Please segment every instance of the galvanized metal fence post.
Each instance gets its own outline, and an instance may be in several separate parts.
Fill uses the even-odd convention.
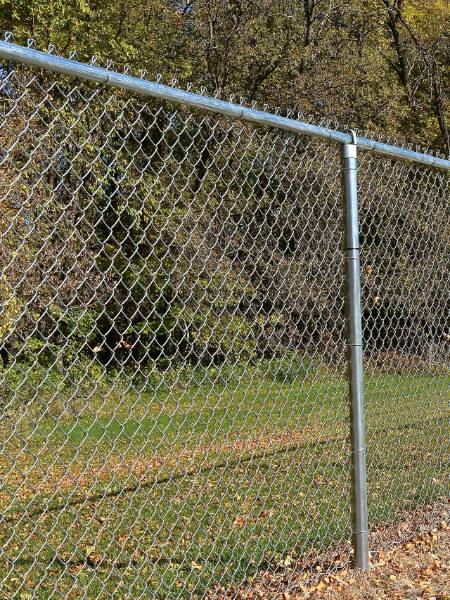
[[[366,461],[363,385],[363,358],[361,312],[360,257],[357,188],[357,144],[356,136],[353,132],[353,143],[343,145],[344,224],[345,228],[346,295],[349,384],[351,407],[352,480],[353,543],[354,547],[355,566],[364,571],[368,570],[368,527]]]

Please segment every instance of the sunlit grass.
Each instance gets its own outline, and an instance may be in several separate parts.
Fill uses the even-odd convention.
[[[310,364],[288,380],[271,372],[228,372],[226,381],[219,382],[220,373],[203,374],[190,384],[131,388],[121,394],[117,385],[93,395],[90,402],[70,412],[41,399],[42,412],[3,424],[1,539],[4,547],[0,567],[6,598],[33,590],[37,598],[48,598],[52,594],[97,597],[155,594],[162,598],[192,597],[219,583],[229,587],[269,565],[281,564],[287,556],[300,556],[312,548],[322,550],[351,536],[347,385],[342,375],[313,369]],[[373,522],[390,521],[417,505],[449,493],[449,393],[447,377],[374,374],[366,378],[367,425],[369,448],[370,513]]]

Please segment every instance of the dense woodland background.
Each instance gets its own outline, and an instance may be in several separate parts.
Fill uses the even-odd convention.
[[[20,42],[31,36],[40,48],[52,43],[61,54],[76,49],[80,59],[85,60],[96,54],[99,61],[116,60],[118,64],[129,63],[134,69],[145,69],[150,80],[161,74],[165,82],[176,79],[182,88],[189,83],[225,98],[230,94],[263,104],[320,116],[325,115],[364,129],[376,130],[449,153],[448,104],[450,41],[450,12],[447,0],[254,0],[51,0],[1,0],[1,28],[13,31]]]
[[[204,115],[87,85],[4,63],[1,74],[2,146],[0,285],[3,309],[0,319],[3,363],[55,365],[64,375],[76,364],[162,368],[181,363],[204,364],[269,359],[297,353],[321,356],[326,362],[340,362],[345,352],[342,270],[342,221],[339,147]],[[402,138],[449,154],[448,109],[450,14],[446,1],[387,0],[215,1],[168,2],[61,0],[50,1],[0,1],[2,29],[13,31],[19,43],[32,35],[39,49],[53,44],[61,55],[75,49],[81,61],[95,54],[100,65],[114,59],[120,71],[127,62],[135,72],[145,68],[146,77],[193,87],[224,98],[233,97],[279,109],[282,114],[308,114],[314,121]],[[441,172],[367,155],[361,162],[360,184],[365,336],[369,350],[397,353],[390,366],[398,366],[398,354],[445,362],[448,350],[449,273],[448,178]]]

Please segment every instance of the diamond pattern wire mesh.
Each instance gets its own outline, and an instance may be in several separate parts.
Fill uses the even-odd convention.
[[[397,160],[367,154],[360,155],[359,179],[363,313],[363,333],[365,350],[366,412],[368,455],[369,508],[372,523],[398,521],[406,511],[440,498],[449,498],[449,426],[450,324],[449,320],[450,242],[449,178],[447,173]]]
[[[284,589],[299,590],[298,573],[306,558],[320,573],[341,567],[348,559],[351,508],[348,391],[345,350],[341,159],[339,146],[136,97],[126,93],[16,65],[1,75],[0,282],[1,398],[0,587],[6,596],[172,598],[237,595],[261,572]],[[403,510],[446,494],[448,477],[448,343],[448,177],[436,171],[360,153],[360,189],[370,504],[372,523],[397,520]]]
[[[2,341],[6,359],[2,372],[2,580],[6,592],[56,596],[113,597],[122,590],[132,597],[180,597],[237,584],[263,567],[271,571],[294,562],[303,552],[318,552],[348,537],[350,528],[348,420],[343,305],[340,147],[143,100],[111,90],[18,67],[7,79],[13,96],[2,97],[2,294],[4,303]]]

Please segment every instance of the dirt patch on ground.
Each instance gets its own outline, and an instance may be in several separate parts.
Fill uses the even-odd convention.
[[[344,545],[332,554],[315,557],[315,560],[307,559],[297,563],[288,569],[272,569],[260,574],[240,589],[214,594],[213,598],[248,600],[264,599],[291,600],[450,600],[450,507],[448,501],[443,500],[430,506],[421,508],[407,515],[400,524],[381,528],[371,534],[371,558],[370,573],[363,574],[350,568],[350,549]],[[324,573],[324,565],[328,572]]]

